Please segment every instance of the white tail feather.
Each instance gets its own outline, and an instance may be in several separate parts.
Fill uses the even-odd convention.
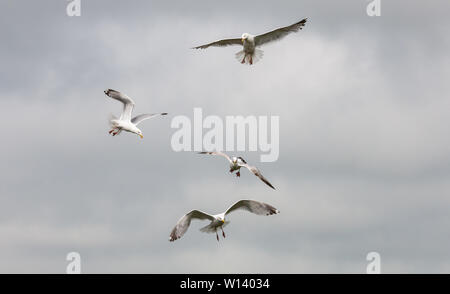
[[[110,114],[109,119],[109,123],[112,127],[113,126],[113,122],[111,121],[116,120],[117,120],[117,117],[112,114]]]
[[[238,52],[235,54],[235,56],[238,62],[242,62],[243,59],[245,55],[245,52],[242,50]]]
[[[262,59],[262,58],[264,54],[263,50],[257,49],[255,49],[254,52],[252,59],[253,57],[253,63],[255,63]]]
[[[220,228],[217,226],[213,225],[213,223],[211,223],[206,226],[201,228],[200,230],[201,232],[210,233],[214,233]],[[224,227],[229,224],[229,221],[225,221],[225,223],[221,226]]]
[[[238,62],[248,64],[253,64],[261,60],[264,54],[263,50],[257,49],[255,49],[253,54],[251,55],[247,54],[247,56],[243,50],[242,50],[236,53],[235,56],[238,61]]]

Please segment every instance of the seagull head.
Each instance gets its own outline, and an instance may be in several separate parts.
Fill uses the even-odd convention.
[[[243,44],[249,37],[249,34],[248,33],[244,33],[241,38]]]
[[[137,128],[135,128],[132,132],[136,134],[141,137],[141,140],[143,138],[143,134],[141,130]]]

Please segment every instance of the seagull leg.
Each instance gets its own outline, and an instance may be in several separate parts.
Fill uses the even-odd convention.
[[[226,236],[223,230],[223,227],[221,225],[222,234],[225,239]]]
[[[114,136],[117,135],[121,132],[121,129],[115,129],[115,132],[111,134]]]
[[[237,177],[240,177],[240,172],[239,170],[236,174]]]
[[[243,60],[242,58],[241,64],[245,64],[246,55],[245,54]]]
[[[110,134],[115,130],[113,129],[109,131],[109,135]]]
[[[217,233],[217,229],[216,232],[216,237],[217,241],[219,241],[219,237]]]
[[[251,66],[253,63],[252,55],[250,55],[250,57],[249,62]]]

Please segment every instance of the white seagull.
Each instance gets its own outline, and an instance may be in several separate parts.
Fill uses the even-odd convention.
[[[213,215],[208,214],[198,210],[193,210],[181,217],[172,231],[170,235],[169,241],[174,241],[182,237],[188,229],[192,219],[208,220],[212,221],[208,225],[200,229],[201,232],[212,233],[216,233],[217,242],[219,241],[219,237],[217,233],[217,229],[220,228],[222,232],[223,237],[225,238],[225,234],[222,227],[226,225],[230,222],[225,221],[225,216],[233,211],[240,209],[246,210],[255,214],[260,215],[270,215],[280,213],[277,209],[271,205],[253,200],[240,200],[234,204],[224,212],[219,214]]]
[[[129,97],[121,92],[110,89],[103,91],[106,95],[123,103],[123,110],[119,118],[112,115],[110,119],[110,124],[112,129],[108,132],[114,136],[119,134],[123,131],[134,133],[138,135],[143,138],[142,131],[136,126],[141,122],[150,118],[160,115],[168,115],[166,113],[143,114],[130,118],[135,105],[134,101]]]
[[[248,165],[246,161],[241,157],[233,157],[231,158],[226,154],[222,152],[199,152],[199,154],[205,154],[216,155],[224,157],[230,162],[230,168],[229,172],[232,173],[237,170],[236,175],[238,177],[240,177],[240,169],[243,167],[247,168],[250,171],[256,176],[259,178],[266,184],[270,187],[275,190],[274,186],[267,180],[255,166],[252,166]]]
[[[284,37],[293,32],[297,32],[302,29],[308,19],[306,18],[297,23],[268,32],[264,34],[258,35],[253,35],[248,33],[244,33],[241,38],[229,39],[225,39],[192,48],[193,49],[205,49],[211,46],[221,47],[233,45],[243,45],[243,50],[239,51],[236,55],[237,60],[243,64],[247,63],[251,65],[261,59],[263,55],[263,51],[255,48],[268,43],[281,39]]]

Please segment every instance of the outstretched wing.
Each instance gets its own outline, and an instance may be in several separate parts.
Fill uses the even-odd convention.
[[[232,163],[232,161],[230,157],[226,154],[222,152],[199,152],[199,154],[205,154],[216,155],[224,157],[231,163]]]
[[[212,221],[215,220],[213,216],[198,210],[192,210],[192,211],[183,216],[177,223],[175,227],[173,229],[170,235],[169,241],[174,241],[182,237],[188,229],[192,219],[198,219],[203,220],[208,219]]]
[[[110,89],[108,89],[104,91],[105,94],[110,97],[123,103],[124,104],[122,113],[120,117],[120,120],[130,120],[131,118],[131,114],[135,104],[133,100],[131,98],[124,94],[118,91]]]
[[[226,215],[236,210],[242,209],[258,215],[270,215],[279,213],[279,211],[274,207],[268,204],[261,202],[260,202],[253,200],[241,200],[233,204],[230,208],[229,207],[225,213],[225,215]]]
[[[305,24],[307,20],[307,18],[304,19],[292,25],[280,28],[264,34],[256,36],[255,39],[255,45],[257,46],[281,39],[291,33],[296,32],[297,32],[302,29],[302,28]]]
[[[143,114],[136,116],[130,120],[132,121],[131,122],[136,125],[143,121],[151,118],[156,116],[163,115],[167,115],[167,113],[155,113],[153,114]]]
[[[205,49],[211,46],[220,47],[222,47],[234,45],[242,45],[242,40],[240,39],[223,39],[225,40],[221,40],[217,41],[207,44],[191,48],[194,49]]]
[[[242,164],[240,164],[240,166],[245,167],[250,171],[256,176],[259,178],[266,184],[270,187],[275,190],[274,186],[262,175],[258,168],[251,166],[246,163]]]

